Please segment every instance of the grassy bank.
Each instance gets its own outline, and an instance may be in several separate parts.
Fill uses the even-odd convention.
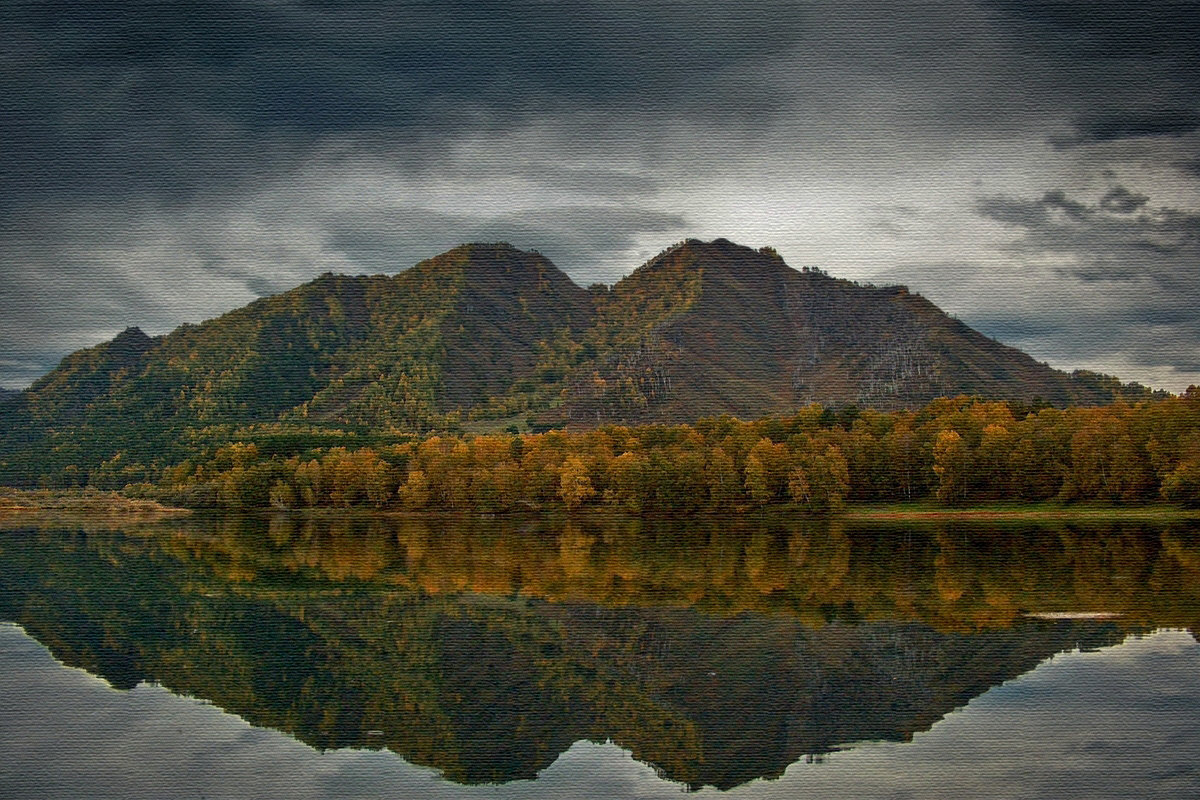
[[[1127,505],[1034,503],[997,503],[952,507],[920,502],[916,503],[869,505],[848,505],[838,516],[843,518],[861,520],[917,520],[926,519],[1005,520],[1091,519],[1096,520],[1155,520],[1200,519],[1200,509],[1190,509],[1168,504]]]

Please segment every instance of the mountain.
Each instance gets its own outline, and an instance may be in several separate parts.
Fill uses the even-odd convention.
[[[1055,405],[1104,403],[1113,400],[1113,385],[1054,370],[1023,353],[986,337],[900,286],[872,287],[834,278],[818,270],[794,271],[769,247],[757,251],[721,239],[708,243],[690,240],[665,251],[614,286],[600,302],[600,322],[609,354],[574,384],[569,408],[574,419],[640,418],[676,421],[725,412],[753,418],[814,402],[826,405],[854,404],[890,409],[918,406],[935,397],[962,394],[1026,401],[1040,399]]]
[[[707,243],[691,239],[668,249],[610,288],[581,289],[542,255],[503,244],[465,244],[393,276],[324,276],[282,294],[262,299],[209,321],[153,338],[132,327],[110,342],[74,353],[18,397],[0,404],[0,482],[28,485],[60,475],[70,484],[101,468],[124,481],[142,480],[130,464],[170,465],[253,425],[306,436],[419,433],[471,424],[478,429],[653,421],[678,422],[726,412],[745,417],[790,412],[808,403],[868,405],[887,409],[918,406],[937,396],[964,394],[1057,404],[1109,402],[1117,393],[1145,391],[1102,376],[1062,373],[974,331],[902,287],[863,286],[813,270],[795,271],[770,249],[754,250],[720,239]]]
[[[461,413],[504,393],[521,409],[548,406],[551,387],[537,377],[540,370],[553,369],[555,342],[571,340],[572,330],[586,330],[594,313],[589,295],[543,257],[500,243],[461,246],[394,276],[322,276],[287,293],[265,298],[198,325],[186,325],[153,340],[133,327],[110,342],[71,354],[58,367],[0,410],[0,481],[26,486],[74,467],[92,470],[119,457],[127,463],[173,463],[189,453],[200,431],[218,439],[222,431],[263,422],[307,430],[319,428],[421,431],[455,425]]]

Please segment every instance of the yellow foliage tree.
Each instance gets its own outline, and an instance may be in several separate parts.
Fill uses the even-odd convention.
[[[960,434],[952,429],[946,429],[939,432],[934,443],[934,460],[933,471],[938,477],[937,499],[943,503],[952,504],[957,503],[965,498],[969,471],[969,452]]]
[[[564,461],[560,473],[560,486],[558,493],[563,500],[569,510],[574,510],[595,494],[586,466],[580,458],[572,455],[567,457]]]

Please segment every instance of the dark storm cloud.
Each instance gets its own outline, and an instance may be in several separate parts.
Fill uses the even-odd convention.
[[[1049,192],[1036,201],[1001,197],[980,200],[979,211],[984,216],[1021,229],[1025,235],[1012,247],[1027,254],[1069,254],[1075,259],[1072,265],[1062,269],[1081,279],[1111,281],[1150,280],[1165,287],[1186,291],[1200,300],[1200,215],[1169,208],[1148,210],[1133,216],[1132,212],[1146,204],[1147,199],[1118,186],[1108,192],[1096,205],[1070,199],[1061,191]]]
[[[665,3],[590,2],[568,8],[540,2],[464,2],[386,3],[15,3],[0,11],[4,47],[0,131],[8,163],[3,186],[15,195],[48,192],[181,195],[248,182],[286,170],[322,135],[357,134],[414,149],[421,156],[437,155],[449,139],[479,131],[504,130],[535,119],[590,114],[598,125],[634,113],[651,111],[662,120],[693,115],[742,125],[771,109],[770,92],[748,82],[731,91],[719,82],[725,69],[784,51],[795,40],[803,18],[793,4]]]
[[[634,197],[652,194],[663,187],[664,181],[653,176],[616,172],[610,170],[586,169],[548,165],[540,165],[522,171],[523,177],[535,181],[547,189],[583,192],[602,197]]]
[[[1124,138],[1133,138],[1149,136],[1180,136],[1200,128],[1200,112],[1176,109],[1151,111],[1138,113],[1112,113],[1083,117],[1074,123],[1084,141],[1107,141]]]
[[[1053,143],[1059,147],[1067,147],[1127,139],[1170,136],[1179,137],[1200,129],[1200,112],[1182,109],[1091,113],[1076,118],[1073,122],[1074,133],[1070,136],[1054,138]]]
[[[1139,3],[1114,0],[990,0],[985,4],[994,11],[1016,53],[1029,59],[1033,69],[1050,70],[1058,91],[1053,99],[1069,116],[1069,134],[1052,134],[1051,143],[1060,148],[1152,137],[1180,137],[1200,128],[1197,100],[1200,89],[1200,2],[1173,0],[1148,0]],[[1053,120],[1049,105],[1040,106],[1045,118]]]
[[[1029,43],[1034,46],[1063,48],[1062,59],[1162,59],[1171,61],[1180,66],[1200,60],[1200,3],[1189,0],[1145,0],[1138,2],[1123,0],[991,0],[987,4],[1012,21],[1029,25],[1036,38]],[[1194,83],[1200,79],[1194,75],[1189,78]]]

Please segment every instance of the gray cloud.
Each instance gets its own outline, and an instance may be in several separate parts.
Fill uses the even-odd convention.
[[[1146,195],[1133,193],[1121,186],[1116,186],[1107,192],[1100,200],[1100,208],[1107,211],[1123,214],[1128,214],[1132,213],[1145,205],[1150,198]]]
[[[1133,113],[1110,113],[1083,117],[1074,124],[1085,141],[1103,141],[1150,136],[1180,136],[1200,128],[1200,111],[1172,109]]]
[[[1025,32],[1030,48],[1074,48],[1062,51],[1062,59],[1103,60],[1158,60],[1175,66],[1171,76],[1196,83],[1200,76],[1185,74],[1185,66],[1200,60],[1200,4],[1191,0],[1147,0],[1135,3],[1123,0],[988,0],[987,5],[1014,22],[1027,26]]]
[[[1162,208],[1131,215],[1149,199],[1117,186],[1093,205],[1070,199],[1061,191],[1048,192],[1040,199],[1031,201],[1002,197],[984,198],[978,205],[982,215],[1022,230],[1023,237],[1010,247],[1016,251],[1036,255],[1052,253],[1072,255],[1073,263],[1063,268],[1064,272],[1088,281],[1117,281],[1148,280],[1173,291],[1183,291],[1200,299],[1200,215],[1169,208]]]
[[[1180,380],[1195,382],[1200,378],[1200,357],[1196,345],[1200,338],[1200,319],[1194,311],[1200,304],[1200,214],[1169,208],[1148,209],[1146,197],[1116,186],[1093,204],[1072,199],[1060,191],[1049,192],[1035,201],[1000,196],[981,199],[978,213],[1013,229],[1019,235],[1005,246],[1016,263],[1044,265],[1056,279],[1050,295],[1018,307],[984,313],[976,322],[986,330],[998,331],[1018,343],[1053,341],[1060,355],[1069,361],[1095,363],[1107,357],[1117,362],[1178,371]]]

